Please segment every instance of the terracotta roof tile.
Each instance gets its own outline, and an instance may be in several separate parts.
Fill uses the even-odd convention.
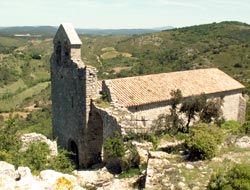
[[[111,95],[111,99],[117,101],[117,103],[126,107],[136,106],[146,104],[165,101],[171,99],[170,91],[180,89],[184,97],[187,97],[193,95],[198,95],[202,93],[210,94],[219,92],[228,91],[239,89],[243,89],[244,86],[223,72],[218,69],[214,68],[209,69],[202,69],[186,71],[167,73],[150,75],[133,77],[115,79],[105,80],[104,82],[106,86],[110,89]]]

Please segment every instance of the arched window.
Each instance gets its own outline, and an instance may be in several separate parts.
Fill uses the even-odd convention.
[[[69,58],[70,54],[70,47],[66,41],[64,44],[64,55],[66,59]]]
[[[55,49],[56,56],[56,60],[57,64],[61,64],[61,57],[62,47],[60,42],[57,42]]]

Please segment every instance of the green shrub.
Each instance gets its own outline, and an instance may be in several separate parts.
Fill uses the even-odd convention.
[[[122,157],[122,171],[126,171],[130,169],[131,168],[139,168],[140,157],[136,149],[135,145],[132,144],[131,141],[129,142],[125,145],[125,153]]]
[[[250,135],[250,121],[245,122],[242,126],[242,130],[244,134]]]
[[[54,157],[50,157],[50,151],[48,145],[45,143],[40,142],[31,144],[26,151],[20,153],[20,149],[22,145],[18,129],[21,128],[15,123],[18,118],[10,116],[9,120],[6,122],[5,126],[0,128],[0,160],[6,161],[16,166],[17,167],[21,165],[29,167],[34,174],[38,174],[41,170],[48,169],[53,169],[61,172],[68,173],[72,171],[73,167],[70,161],[67,156],[68,153],[65,151],[59,150],[58,156]]]
[[[5,122],[5,126],[1,127],[0,130],[0,160],[3,160],[8,162],[13,163],[17,162],[18,158],[18,154],[19,150],[20,149],[22,144],[18,133],[17,134],[18,128],[18,127],[16,124],[16,118],[11,115],[8,120],[8,121]]]
[[[225,121],[221,126],[222,129],[225,129],[229,131],[233,134],[238,134],[240,133],[242,129],[241,128],[242,126],[240,122],[232,120],[228,121]]]
[[[34,174],[38,174],[41,170],[48,169],[52,169],[61,172],[65,173],[69,173],[74,170],[71,162],[67,156],[69,154],[68,152],[64,150],[60,150],[58,151],[58,155],[55,157],[51,157],[49,148],[47,144],[43,142],[37,142],[39,143],[35,143],[31,144],[25,152],[19,154],[19,161],[18,165],[21,165],[29,167]]]
[[[224,138],[224,134],[220,127],[216,126],[218,125],[212,124],[203,123],[199,123],[194,126],[193,125],[193,129],[200,130],[211,135],[215,138],[217,144],[219,144],[223,142]]]
[[[114,135],[114,137],[108,137],[105,142],[104,144],[104,148],[105,152],[106,153],[108,157],[120,157],[124,155],[124,150],[122,138],[118,131],[116,131]]]
[[[138,168],[134,168],[132,167],[128,169],[129,170],[124,171],[120,174],[118,175],[118,179],[127,178],[129,178],[133,177],[137,175],[137,176],[141,174],[141,170]]]
[[[58,151],[58,155],[54,158],[53,158],[49,161],[49,165],[48,168],[61,172],[65,173],[69,173],[73,171],[73,167],[72,163],[69,158],[68,156],[72,153],[67,152],[66,150],[60,149]]]
[[[248,163],[244,164],[238,164],[234,166],[234,167],[227,171],[226,172],[220,171],[212,175],[208,186],[208,189],[215,190],[249,190],[250,188],[250,172],[249,167],[250,169],[250,164]]]
[[[201,160],[210,159],[214,157],[216,153],[217,145],[217,144],[216,140],[214,136],[210,134],[205,131],[197,129],[192,129],[192,130],[189,137],[186,139],[186,143],[187,147],[189,150],[189,159],[192,160]]]
[[[159,140],[157,136],[153,134],[150,134],[145,136],[145,140],[150,141],[148,142],[152,142],[153,146],[153,149],[156,150],[159,144]]]
[[[0,126],[3,124],[4,120],[4,119],[3,115],[0,115]]]
[[[50,152],[49,148],[47,144],[43,142],[38,142],[40,143],[35,143],[31,144],[25,152],[21,153],[20,152],[20,157],[21,157],[19,165],[21,165],[29,167],[34,174],[38,174],[39,172],[40,171],[46,169],[47,163],[48,163],[48,159],[47,158],[50,153]]]

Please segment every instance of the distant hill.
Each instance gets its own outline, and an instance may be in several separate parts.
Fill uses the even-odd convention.
[[[158,31],[174,29],[172,28],[174,27],[168,26],[164,27],[159,27],[150,29],[139,29],[141,28],[135,29],[77,29],[77,32],[80,34],[84,34],[101,35],[138,35],[142,34],[153,33]]]
[[[57,30],[57,28],[56,27],[48,26],[15,26],[13,27],[0,27],[0,34],[7,36],[21,35],[25,35],[28,34],[32,36],[53,36]]]
[[[26,37],[39,36],[45,37],[54,36],[56,32],[58,27],[50,26],[16,26],[12,27],[0,27],[0,33],[1,35],[10,36],[14,36],[14,35]],[[80,28],[76,30],[79,34],[100,35],[137,35],[142,34],[151,33],[163,30],[173,29],[173,27],[169,26],[165,26],[167,27],[161,27],[149,29],[82,29]]]

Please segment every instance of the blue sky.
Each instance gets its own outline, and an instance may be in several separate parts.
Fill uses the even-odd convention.
[[[88,28],[146,28],[164,26],[170,26],[179,27],[223,21],[240,21],[250,24],[250,0],[0,0],[0,26],[5,26],[50,25],[57,26],[63,22],[71,22],[75,27]]]

